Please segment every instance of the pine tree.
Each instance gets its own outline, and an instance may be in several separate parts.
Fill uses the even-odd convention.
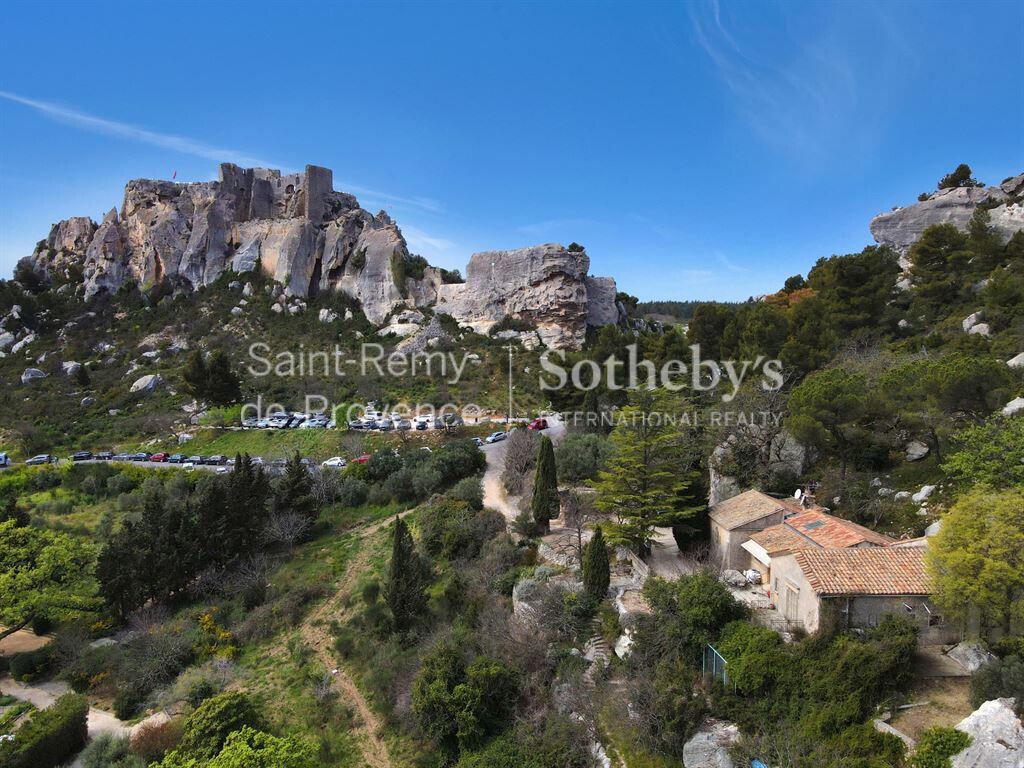
[[[319,514],[319,509],[314,496],[312,480],[306,466],[302,463],[300,455],[297,453],[287,462],[284,473],[277,487],[275,494],[275,511],[279,513],[285,512],[295,514],[315,523]]]
[[[687,511],[679,508],[679,497],[685,484],[685,468],[691,464],[685,433],[666,416],[678,415],[679,403],[665,393],[658,391],[639,390],[633,395],[631,403],[620,411],[618,422],[610,437],[613,453],[594,485],[597,492],[596,506],[603,512],[614,516],[615,522],[608,526],[609,540],[629,546],[641,558],[649,552],[655,526],[671,525],[687,515]]]
[[[216,350],[211,355],[207,365],[207,374],[206,397],[216,404],[224,405],[236,402],[241,398],[240,380],[231,368],[230,362],[226,354],[221,350]]]
[[[426,587],[428,582],[425,564],[416,549],[411,533],[403,520],[399,517],[395,522],[392,555],[386,592],[386,599],[393,618],[395,629],[402,633],[411,628],[416,620],[425,610],[427,603]]]
[[[583,582],[585,593],[595,601],[603,600],[607,593],[610,582],[610,570],[608,554],[602,529],[599,524],[596,529],[592,538],[585,546],[582,561]]]
[[[85,365],[81,364],[77,370],[75,377],[76,381],[79,385],[84,387],[89,385],[91,381],[88,371]]]
[[[545,434],[541,439],[538,456],[536,464],[532,499],[530,508],[534,522],[544,534],[550,531],[550,520],[556,518],[559,512],[559,503],[556,466],[552,442]]]
[[[199,350],[195,350],[190,355],[182,372],[185,388],[195,399],[205,399],[208,383],[208,373],[205,361],[202,354]]]

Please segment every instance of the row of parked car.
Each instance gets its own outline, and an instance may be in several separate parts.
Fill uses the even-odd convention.
[[[367,409],[362,417],[348,422],[346,427],[350,430],[376,430],[374,431],[443,429],[463,425],[462,417],[452,414],[438,416],[432,415],[424,415],[408,418],[397,412],[387,414]],[[242,420],[241,424],[244,429],[302,429],[337,428],[337,422],[322,413],[309,414],[297,412],[292,413],[280,412],[264,418],[249,417]]]

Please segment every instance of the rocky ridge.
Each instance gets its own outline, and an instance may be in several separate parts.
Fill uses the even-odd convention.
[[[79,279],[86,300],[133,282],[146,289],[165,283],[176,289],[193,289],[215,282],[226,270],[241,274],[260,270],[283,285],[286,296],[303,298],[325,292],[343,293],[358,300],[369,321],[380,327],[401,310],[431,307],[484,334],[506,318],[534,325],[543,344],[556,348],[577,348],[583,344],[587,327],[622,322],[626,312],[616,301],[615,280],[588,276],[589,258],[584,250],[549,244],[472,255],[465,283],[451,282],[448,273],[414,259],[397,224],[383,211],[373,215],[359,206],[355,196],[334,190],[332,171],[308,164],[303,172],[285,175],[276,170],[221,164],[218,181],[191,183],[136,179],[127,183],[121,210],[111,209],[99,224],[84,216],[58,222],[25,261],[41,279]],[[414,277],[407,274],[409,267],[418,265]]]
[[[991,229],[1006,243],[1016,231],[1024,229],[1024,173],[1009,178],[998,186],[978,187],[962,187],[938,190],[925,200],[876,215],[870,222],[870,230],[877,243],[892,247],[904,260],[910,247],[928,227],[937,224],[950,223],[964,231],[978,205],[987,205],[989,209]]]

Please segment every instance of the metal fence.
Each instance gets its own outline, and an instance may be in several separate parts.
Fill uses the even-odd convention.
[[[705,681],[709,681],[713,679],[718,679],[725,685],[729,685],[728,662],[712,645],[707,644],[704,651],[702,669],[703,677]]]

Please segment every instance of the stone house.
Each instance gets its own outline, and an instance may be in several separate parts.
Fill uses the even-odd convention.
[[[912,621],[920,630],[919,641],[923,644],[939,644],[959,641],[959,631],[945,622],[930,600],[931,590],[925,564],[925,546],[870,546],[845,548],[809,548],[774,557],[772,564],[771,598],[786,619],[810,632],[829,627],[841,630],[872,628],[888,614],[900,615]]]
[[[724,568],[744,569],[749,567],[750,555],[741,547],[754,533],[781,523],[787,513],[794,514],[803,510],[802,504],[794,499],[777,499],[756,490],[749,490],[712,506],[709,513],[711,542],[714,553]]]

